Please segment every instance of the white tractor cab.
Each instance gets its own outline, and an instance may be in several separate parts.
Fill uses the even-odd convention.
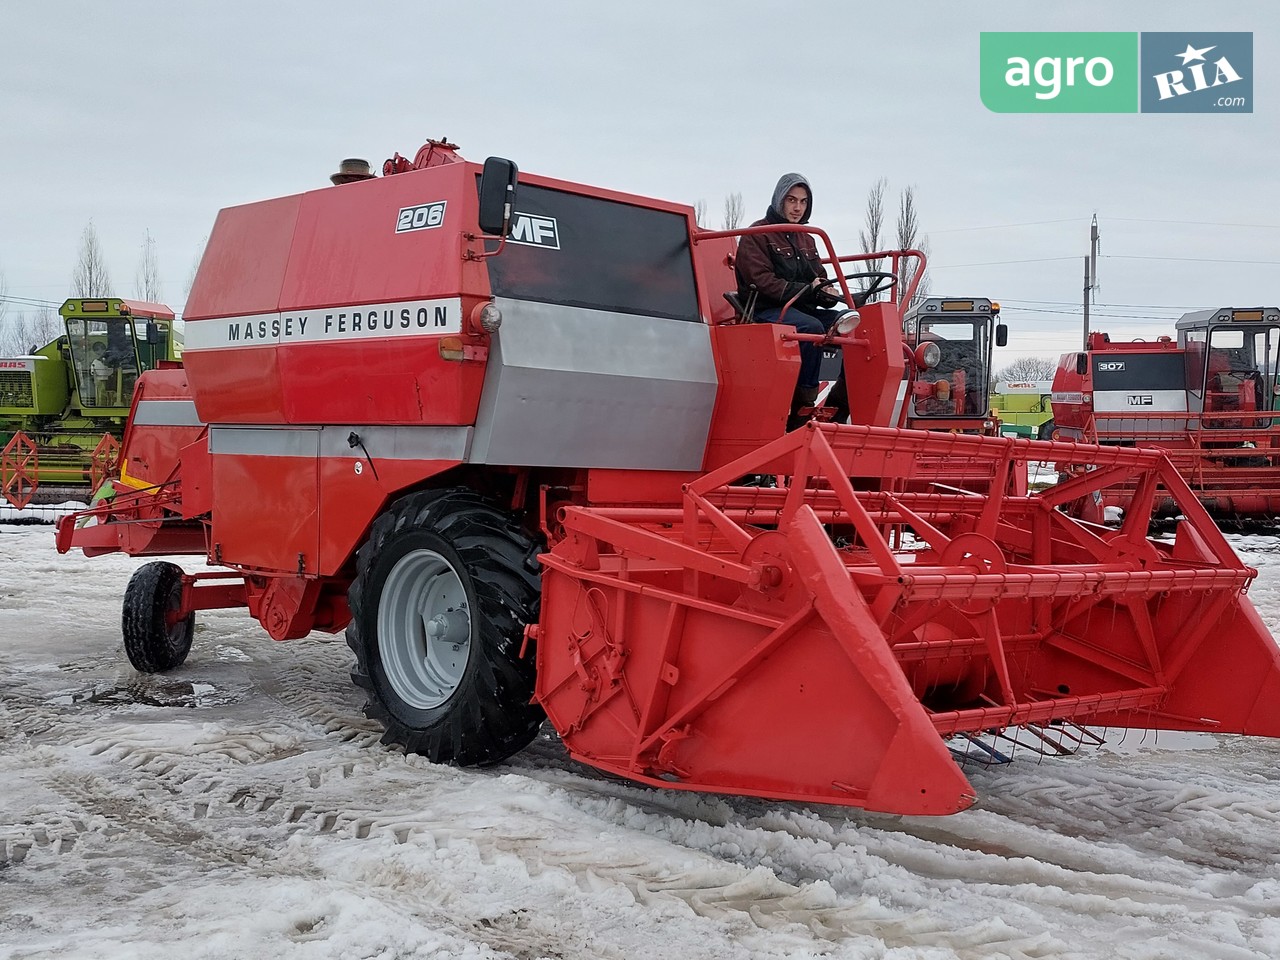
[[[904,339],[908,348],[917,353],[926,344],[935,344],[939,351],[936,363],[925,369],[909,364],[912,373],[905,391],[905,426],[917,429],[952,429],[968,431],[990,432],[993,426],[988,393],[991,380],[993,346],[1004,346],[1007,342],[1007,327],[999,320],[1000,304],[985,298],[953,298],[932,297],[924,299],[908,310],[904,317]]]
[[[1184,315],[1176,325],[1179,346],[1185,348],[1188,397],[1188,410],[1194,412],[1239,412],[1276,410],[1280,387],[1280,308],[1267,308],[1203,310]],[[1253,427],[1269,426],[1270,418],[1255,418],[1246,425]],[[1205,420],[1205,426],[1214,426],[1214,420]]]
[[[909,428],[992,432],[995,422],[991,415],[988,393],[991,376],[993,346],[1007,345],[1007,327],[999,321],[1000,304],[985,298],[947,298],[933,297],[921,300],[904,314],[904,343],[913,358],[906,365],[896,407],[896,422]],[[820,377],[824,384],[834,381],[839,374],[841,359],[837,348],[825,349]]]

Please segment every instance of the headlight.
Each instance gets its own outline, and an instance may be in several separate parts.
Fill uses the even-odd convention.
[[[918,366],[922,369],[931,369],[937,366],[941,358],[941,350],[936,342],[929,341],[919,345],[915,352],[915,359]]]
[[[503,319],[500,309],[492,303],[487,303],[481,308],[479,321],[482,328],[485,332],[492,333],[497,331],[501,325]]]
[[[838,317],[832,328],[837,335],[845,336],[853,332],[860,322],[861,318],[859,313],[855,310],[847,310]]]
[[[500,310],[491,300],[477,304],[470,313],[470,332],[477,334],[485,333],[492,334],[500,328],[503,318]]]

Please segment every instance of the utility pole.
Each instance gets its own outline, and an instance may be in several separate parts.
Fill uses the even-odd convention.
[[[1096,213],[1092,218],[1090,242],[1090,255],[1084,260],[1083,315],[1083,333],[1084,337],[1083,348],[1088,350],[1088,343],[1090,320],[1089,308],[1097,287],[1096,276],[1096,263],[1099,235]]]
[[[1084,261],[1083,308],[1083,343],[1082,348],[1087,352],[1088,346],[1090,320],[1089,307],[1091,287],[1090,258],[1085,256]]]

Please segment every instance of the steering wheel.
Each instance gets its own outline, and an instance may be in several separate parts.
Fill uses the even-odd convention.
[[[892,273],[880,271],[869,271],[849,274],[843,276],[844,281],[865,280],[871,281],[866,290],[860,291],[851,291],[855,307],[862,307],[873,296],[879,293],[893,288],[897,282],[897,276]],[[825,288],[837,284],[840,278],[832,278],[819,285]]]

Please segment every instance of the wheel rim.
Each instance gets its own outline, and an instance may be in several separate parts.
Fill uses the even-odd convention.
[[[398,560],[384,583],[377,616],[378,644],[381,661],[393,690],[405,702],[416,709],[431,709],[445,703],[460,685],[470,654],[471,622],[466,593],[461,579],[451,563],[435,551],[420,549],[409,552]]]
[[[188,623],[188,617],[178,617],[182,603],[182,584],[180,580],[174,584],[170,591],[165,618],[165,630],[167,638],[172,645],[179,645],[185,640]]]

